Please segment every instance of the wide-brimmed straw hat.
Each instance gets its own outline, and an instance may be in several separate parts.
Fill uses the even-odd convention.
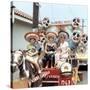
[[[56,38],[57,34],[53,32],[47,32],[46,35],[47,38],[51,37]]]
[[[65,40],[68,40],[69,38],[69,34],[65,31],[60,31],[59,33],[59,37],[63,35],[65,36]]]
[[[26,41],[30,42],[31,39],[35,39],[37,42],[39,39],[39,37],[37,33],[33,32],[30,32],[26,33],[24,37]]]

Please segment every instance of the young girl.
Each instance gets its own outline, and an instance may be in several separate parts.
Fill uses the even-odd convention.
[[[53,32],[48,32],[47,35],[47,41],[45,47],[45,58],[44,62],[45,60],[44,64],[44,68],[45,66],[49,68],[53,68],[55,63],[55,57],[56,43],[54,41],[56,37],[56,34]]]

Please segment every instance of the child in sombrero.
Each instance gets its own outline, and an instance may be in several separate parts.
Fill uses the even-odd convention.
[[[36,47],[36,43],[39,39],[38,35],[32,32],[33,33],[29,32],[31,33],[27,33],[25,36],[25,38],[29,43],[27,46],[28,51],[27,55],[28,54],[26,57],[27,61],[28,61],[35,65],[36,68],[38,72],[38,74],[42,72],[41,71],[38,63],[38,57],[39,59],[38,53],[38,49]]]

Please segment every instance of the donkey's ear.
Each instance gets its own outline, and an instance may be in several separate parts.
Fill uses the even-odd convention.
[[[20,49],[18,50],[22,52],[22,50]]]
[[[11,52],[12,53],[13,53],[12,49]]]
[[[12,50],[11,50],[11,53],[15,53],[15,49],[14,51]]]

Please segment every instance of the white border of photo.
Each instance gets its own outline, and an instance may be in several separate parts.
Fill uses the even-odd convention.
[[[10,37],[11,34],[10,29],[10,1],[8,0],[0,0],[0,90],[9,90],[10,88],[10,46],[11,42]],[[90,5],[90,0],[33,0],[34,1],[44,2],[51,3],[56,3],[65,4],[84,5],[88,5],[88,32],[89,34],[90,33],[90,24],[89,26],[90,22],[90,7],[89,3]],[[33,88],[34,89],[40,90],[44,89],[45,90],[45,89],[50,90],[48,89],[56,90],[54,89],[61,90],[59,89],[66,90],[86,90],[86,89],[88,90],[89,88],[90,80],[89,80],[90,78],[88,77],[88,81],[88,85],[81,85],[67,86],[63,86],[49,87]],[[88,64],[90,63],[89,59],[90,57],[88,54]],[[32,89],[30,88],[28,89],[19,89],[22,90],[27,90]],[[32,3],[32,0],[24,0],[22,1],[31,1]],[[90,48],[88,48],[88,53],[90,52]],[[88,46],[90,46],[89,43],[90,43],[89,41]],[[89,37],[90,35],[88,34],[88,35]],[[16,0],[19,1],[21,0]],[[88,66],[90,66],[89,64]],[[89,77],[90,75],[88,75]]]

